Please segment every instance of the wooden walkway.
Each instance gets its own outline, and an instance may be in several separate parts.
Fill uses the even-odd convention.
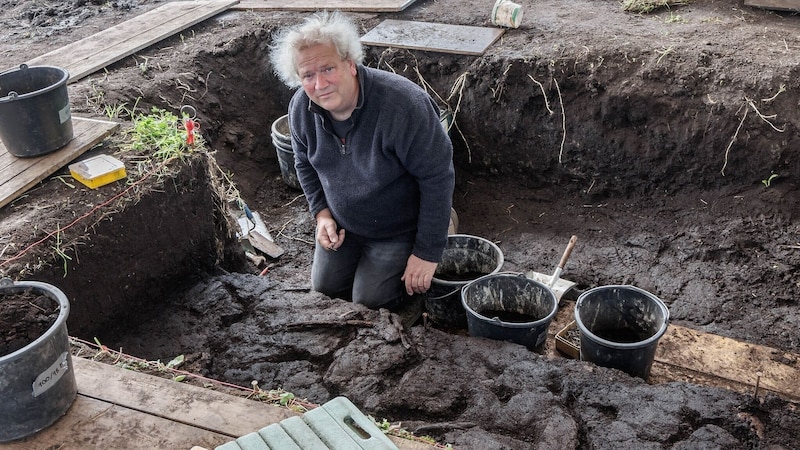
[[[754,394],[758,392],[770,391],[791,401],[800,401],[800,359],[800,355],[765,346],[750,343],[669,323],[667,331],[659,341],[649,380],[651,384],[681,381],[724,388],[742,393]],[[565,299],[548,331],[547,352],[552,356],[568,357],[555,349],[555,335],[574,319],[574,301]]]
[[[72,117],[74,137],[66,146],[56,151],[42,156],[30,158],[21,158],[11,155],[0,142],[0,207],[7,205],[29,189],[84,153],[112,133],[119,127],[119,123],[85,118]]]
[[[146,449],[190,449],[194,446],[211,449],[272,424],[301,414],[277,406],[129,370],[79,357],[72,357],[73,366],[78,387],[78,396],[66,415],[47,428],[27,438],[0,445],[5,450],[57,449],[62,450],[125,449],[129,450]],[[404,450],[429,450],[434,447],[423,443],[390,436],[395,445]]]
[[[210,0],[206,1],[179,1],[167,3],[155,9],[134,18],[38,57],[25,63],[30,66],[39,65],[56,66],[67,70],[70,74],[70,83],[78,80],[119,60],[213,16],[235,5],[239,0]]]

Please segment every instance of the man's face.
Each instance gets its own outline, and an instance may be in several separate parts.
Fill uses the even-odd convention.
[[[334,44],[318,44],[299,51],[297,59],[298,73],[301,79],[303,89],[312,101],[330,113],[335,120],[344,120],[350,117],[357,104],[358,94],[358,82],[356,76],[357,72],[355,63],[350,60],[343,60],[337,53]]]

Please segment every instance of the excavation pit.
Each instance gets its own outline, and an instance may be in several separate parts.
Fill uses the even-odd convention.
[[[111,204],[106,201],[133,185],[119,181],[93,191],[70,183],[66,169],[0,211],[6,248],[0,261],[5,275],[51,283],[65,292],[71,301],[70,334],[145,358],[166,361],[185,353],[187,370],[242,385],[278,386],[320,404],[342,393],[374,417],[385,417],[460,448],[592,447],[625,441],[646,444],[799,445],[789,431],[800,426],[796,413],[782,397],[769,396],[755,403],[745,382],[725,389],[686,377],[685,382],[645,384],[621,373],[573,360],[540,357],[514,344],[471,338],[420,325],[402,331],[386,312],[371,311],[308,291],[313,223],[302,198],[284,183],[270,136],[270,124],[284,113],[291,93],[270,74],[266,48],[276,27],[297,21],[297,13],[230,12],[218,16],[70,86],[74,115],[103,116],[103,105],[135,105],[141,111],[192,104],[197,110],[201,133],[215,154],[192,157],[170,176],[144,180]],[[456,111],[453,130],[457,184],[454,202],[460,220],[459,231],[490,239],[503,249],[506,270],[552,272],[569,235],[580,239],[563,275],[583,289],[613,282],[641,286],[669,303],[672,323],[796,353],[800,344],[794,291],[798,282],[796,158],[797,87],[791,64],[768,58],[755,37],[767,26],[779,31],[797,18],[703,3],[675,11],[690,22],[666,24],[667,14],[641,17],[620,12],[616,2],[577,2],[568,14],[555,2],[539,2],[523,23],[480,57],[374,47],[367,48],[367,64],[423,81]],[[216,166],[229,173],[250,207],[261,214],[278,244],[286,250],[264,276],[245,259],[227,221]],[[462,24],[485,25],[486,15],[479,3],[423,2],[399,14],[358,14],[365,31],[387,18],[446,18]],[[710,30],[722,42],[737,42],[735,55],[723,43],[702,41]],[[765,117],[777,113],[776,131],[743,99],[748,98]],[[86,29],[55,36],[55,42],[70,42]],[[110,13],[86,4],[99,24]],[[114,151],[118,135],[93,152]],[[32,42],[42,53],[54,43]],[[136,4],[130,15],[149,6]],[[772,171],[781,175],[767,186]]]

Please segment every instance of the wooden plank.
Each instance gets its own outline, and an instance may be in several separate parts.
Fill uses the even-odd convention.
[[[112,133],[119,127],[119,123],[76,117],[72,116],[74,138],[63,148],[43,156],[31,158],[19,158],[9,154],[4,145],[0,144],[0,207],[7,205],[30,188],[58,170],[68,163],[84,153]]]
[[[70,84],[119,60],[213,16],[235,4],[239,0],[210,0],[208,1],[179,1],[167,3],[151,11],[28,61],[27,65],[51,65],[66,69],[70,74]]]
[[[416,0],[243,0],[231,8],[235,10],[264,11],[284,10],[293,11],[310,11],[335,10],[357,12],[401,12]]]
[[[255,230],[253,230],[248,233],[248,239],[254,248],[266,254],[272,258],[278,258],[284,253],[284,249]]]
[[[743,5],[763,8],[790,11],[800,11],[800,0],[745,0]]]
[[[800,355],[764,346],[748,343],[671,324],[667,332],[659,341],[655,358],[657,362],[675,366],[737,382],[755,387],[757,382],[761,389],[770,390],[794,399],[800,399],[800,386],[797,382],[800,378]]]
[[[285,409],[212,390],[128,370],[83,358],[72,357],[78,389],[78,396],[66,414],[52,425],[29,437],[9,443],[0,444],[0,448],[14,450],[44,449],[48,448],[89,450],[94,449],[188,449],[194,447],[212,449],[271,424],[300,414]],[[389,437],[402,450],[421,450],[434,448],[430,445],[396,437]]]
[[[282,420],[299,414],[287,409],[187,384],[178,383],[170,380],[119,368],[83,358],[73,358],[78,387],[81,394],[164,418],[170,420],[183,423],[233,437],[241,436]]]
[[[196,444],[212,449],[230,440],[230,436],[222,435],[215,432],[173,421],[153,415],[144,414],[136,410],[78,394],[68,412],[51,426],[37,433],[22,439],[0,445],[5,450],[58,449],[65,450],[118,449],[141,450],[164,449],[187,449]]]
[[[361,42],[366,45],[394,47],[471,55],[480,55],[504,33],[505,29],[435,23],[406,21],[387,19],[371,30],[361,38]]]

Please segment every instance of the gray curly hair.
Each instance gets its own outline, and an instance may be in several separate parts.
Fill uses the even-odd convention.
[[[302,23],[279,31],[270,47],[270,60],[276,75],[290,88],[300,87],[301,83],[296,64],[296,58],[299,51],[318,44],[333,44],[341,58],[352,60],[357,64],[361,64],[363,60],[363,51],[358,31],[355,25],[349,18],[338,12],[319,12],[309,17]]]

